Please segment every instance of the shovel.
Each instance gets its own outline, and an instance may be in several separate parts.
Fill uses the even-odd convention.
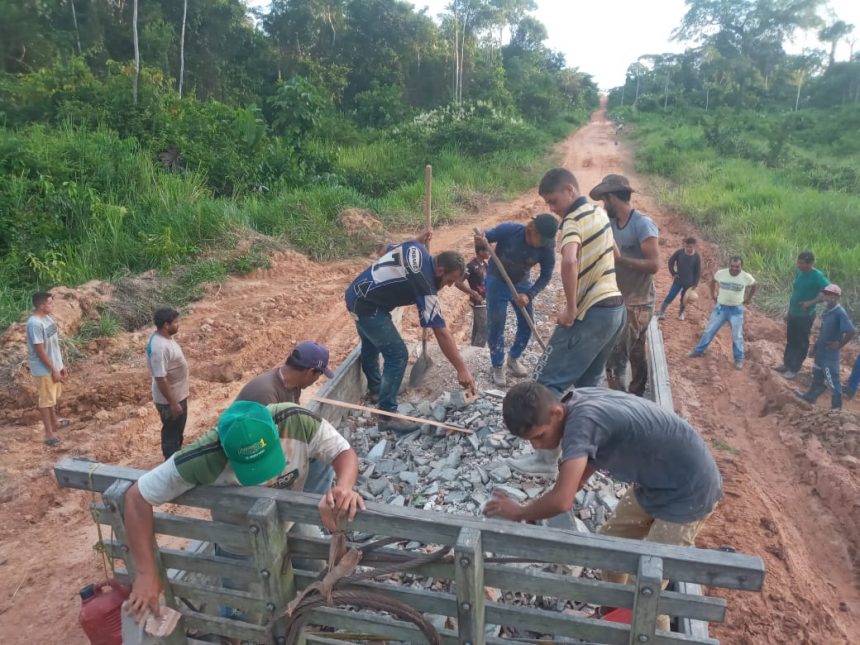
[[[433,363],[427,350],[427,343],[430,330],[427,328],[422,328],[422,339],[421,352],[411,370],[408,383],[410,388],[414,388],[420,386]],[[424,210],[426,230],[432,230],[432,216],[431,205],[432,183],[432,166],[428,164],[425,168],[425,189]]]

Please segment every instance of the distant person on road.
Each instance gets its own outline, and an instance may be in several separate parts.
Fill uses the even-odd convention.
[[[250,380],[238,393],[235,401],[250,401],[265,405],[284,403],[299,404],[302,390],[313,385],[322,375],[331,378],[335,375],[329,368],[329,350],[323,345],[310,341],[305,341],[296,345],[283,364],[266,371]],[[323,494],[330,488],[334,473],[331,467],[312,458],[309,463],[309,471],[303,492]]]
[[[558,221],[552,214],[544,213],[532,218],[526,225],[513,222],[505,222],[486,231],[483,236],[476,237],[476,243],[483,241],[496,245],[495,251],[517,292],[516,301],[495,263],[490,263],[487,280],[488,342],[490,351],[493,383],[497,386],[506,387],[504,332],[509,302],[513,307],[517,322],[517,330],[507,358],[507,367],[515,377],[525,377],[529,372],[519,360],[526,348],[531,337],[531,329],[520,307],[524,307],[533,320],[533,299],[549,284],[555,264],[555,239],[558,228]],[[540,273],[536,281],[531,281],[531,268],[540,265]]]
[[[29,368],[37,391],[38,399],[37,405],[44,427],[44,444],[50,447],[60,446],[61,441],[57,434],[60,424],[57,408],[67,374],[60,347],[57,323],[51,316],[54,303],[52,294],[45,292],[37,292],[32,295],[33,312],[26,324],[26,333]]]
[[[821,290],[830,283],[825,274],[813,266],[815,259],[812,252],[804,251],[798,255],[793,288],[786,317],[786,345],[782,364],[775,371],[782,373],[784,378],[793,379],[801,369],[809,349],[809,339],[816,312],[816,304],[822,301]]]
[[[729,268],[720,270],[715,273],[710,285],[711,296],[716,303],[704,332],[697,346],[688,356],[692,358],[701,357],[705,352],[721,327],[727,323],[731,326],[734,363],[735,368],[739,370],[743,368],[744,356],[744,339],[743,335],[744,307],[750,303],[757,287],[754,277],[743,270],[743,259],[739,256],[730,257]]]
[[[474,393],[476,384],[442,316],[437,291],[463,280],[465,273],[465,261],[459,253],[449,250],[432,257],[426,247],[431,235],[428,230],[420,239],[389,246],[385,254],[354,279],[345,292],[346,307],[354,318],[361,343],[361,366],[366,377],[371,398],[377,400],[379,409],[389,412],[396,412],[398,394],[407,366],[408,350],[389,313],[396,307],[416,304],[421,327],[432,329],[442,352],[456,369],[459,384]],[[380,430],[403,434],[419,428],[413,423],[380,415],[378,426]],[[381,375],[379,368],[380,353],[384,363]]]
[[[673,253],[668,262],[669,271],[673,278],[673,283],[659,310],[658,319],[663,320],[668,307],[679,294],[680,296],[680,303],[678,319],[683,321],[685,317],[686,298],[688,290],[696,288],[701,278],[701,259],[696,249],[697,242],[695,238],[689,237],[684,240],[684,247]]]
[[[562,217],[560,249],[562,258],[561,275],[565,301],[564,309],[557,315],[557,325],[535,370],[535,380],[548,388],[560,399],[570,386],[582,387],[596,387],[604,377],[607,359],[625,324],[626,312],[617,284],[614,257],[614,242],[609,218],[603,208],[588,201],[579,191],[579,185],[573,173],[563,168],[555,168],[545,174],[539,185],[539,192],[552,212]],[[552,475],[558,471],[558,450],[548,449],[507,462],[511,468],[527,474]]]
[[[487,343],[487,320],[486,289],[485,283],[488,270],[488,262],[490,258],[489,244],[484,241],[475,243],[475,256],[466,266],[465,279],[456,283],[456,287],[468,295],[473,314],[473,321],[471,339],[471,346],[484,347]]]
[[[358,473],[358,458],[348,442],[326,421],[296,405],[287,403],[264,406],[250,401],[235,401],[218,419],[217,426],[138,479],[126,495],[125,521],[129,548],[136,567],[130,599],[133,613],[139,622],[148,609],[157,614],[162,586],[153,555],[153,507],[169,502],[198,486],[211,485],[216,487],[261,486],[285,490],[301,490],[307,476],[309,458],[315,458],[332,465],[338,482],[322,496],[319,506],[322,525],[336,531],[338,515],[352,520],[358,510],[366,507],[354,488]],[[215,543],[215,555],[241,561],[253,558],[246,539],[233,543],[226,540]],[[248,514],[232,512],[224,508],[214,508],[212,512],[212,520],[242,524]],[[221,580],[224,587],[261,595],[260,584]],[[220,607],[221,617],[256,621],[237,609]]]
[[[611,223],[615,246],[614,256],[617,284],[623,298],[627,313],[626,324],[608,359],[607,368],[607,378],[610,388],[642,396],[647,386],[648,373],[645,343],[648,326],[653,316],[656,297],[653,276],[659,269],[658,227],[650,217],[633,208],[630,202],[634,191],[625,175],[609,174],[588,194],[592,200],[601,200]],[[625,386],[628,361],[631,367],[631,376],[629,386]]]
[[[503,402],[504,423],[512,434],[530,442],[536,450],[554,451],[561,447],[561,465],[552,490],[527,504],[521,504],[497,490],[485,506],[484,515],[518,521],[535,521],[570,512],[577,494],[596,469],[618,480],[632,483],[619,502],[613,516],[599,531],[603,535],[693,547],[697,535],[723,495],[721,476],[709,449],[698,433],[682,418],[652,402],[632,395],[603,388],[578,388],[559,401],[553,392],[536,382],[526,381],[511,387]],[[604,572],[603,579],[620,584],[627,584],[628,574]],[[662,614],[658,619],[657,629],[669,630],[669,617]]]
[[[156,330],[150,337],[146,347],[146,356],[152,379],[152,392],[153,400],[162,423],[161,434],[161,445],[165,461],[182,446],[188,411],[188,399],[190,391],[190,382],[188,365],[181,348],[174,338],[179,330],[179,312],[171,308],[161,308],[154,312],[154,322]]]
[[[800,390],[794,391],[797,396],[810,403],[814,403],[829,385],[832,391],[831,407],[834,411],[842,408],[842,390],[840,378],[840,353],[842,348],[855,337],[857,330],[844,308],[839,303],[841,296],[841,288],[833,283],[823,287],[821,292],[826,306],[822,315],[819,335],[809,354],[814,358],[813,375],[809,390],[805,393]]]

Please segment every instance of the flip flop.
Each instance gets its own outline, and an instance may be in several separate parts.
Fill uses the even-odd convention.
[[[44,444],[49,447],[55,447],[61,444],[61,440],[57,437],[53,437],[53,438],[45,440]]]

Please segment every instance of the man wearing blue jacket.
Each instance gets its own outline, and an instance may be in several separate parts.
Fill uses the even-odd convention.
[[[506,387],[504,331],[509,301],[513,304],[517,322],[517,329],[514,341],[508,353],[507,365],[513,375],[519,377],[527,376],[528,372],[519,360],[531,338],[531,330],[520,307],[524,307],[533,318],[533,302],[536,295],[546,287],[551,278],[555,263],[555,239],[558,228],[558,221],[552,214],[544,213],[533,218],[525,225],[512,222],[506,222],[488,230],[479,239],[496,244],[495,251],[517,291],[516,300],[501,275],[495,262],[491,263],[486,281],[486,295],[488,322],[488,345],[490,350],[493,381],[498,386]],[[538,279],[532,283],[530,273],[535,264],[541,265]]]
[[[385,254],[364,271],[350,284],[345,293],[346,306],[355,321],[361,344],[361,367],[366,377],[371,398],[378,399],[378,409],[390,412],[397,411],[397,397],[407,366],[408,350],[389,313],[396,307],[416,304],[421,327],[432,329],[442,352],[457,371],[458,383],[474,393],[475,383],[443,318],[437,292],[462,280],[465,274],[465,261],[459,253],[449,250],[432,257],[425,245],[431,236],[428,232],[416,240],[389,246]],[[403,420],[381,417],[378,424],[380,430],[404,433],[417,429],[415,425]],[[380,375],[379,362],[380,353],[383,359],[383,369]]]

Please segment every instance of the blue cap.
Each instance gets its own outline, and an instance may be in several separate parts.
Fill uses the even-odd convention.
[[[297,345],[290,356],[290,361],[294,364],[306,369],[314,369],[320,371],[328,378],[332,378],[335,374],[328,368],[329,354],[329,350],[324,346],[318,343],[310,341],[304,341]]]

